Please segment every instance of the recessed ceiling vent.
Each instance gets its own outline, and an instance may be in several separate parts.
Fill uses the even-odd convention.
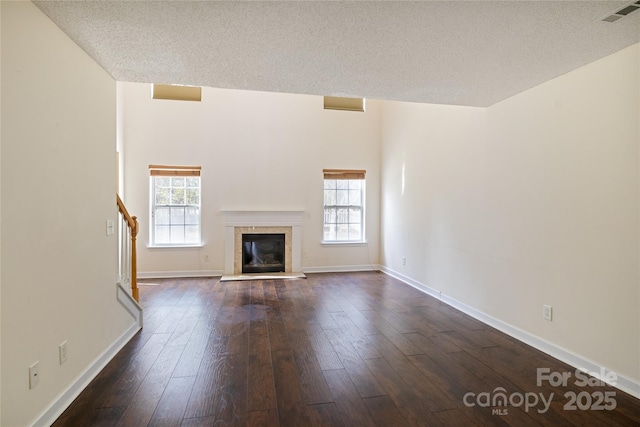
[[[640,0],[628,5],[614,13],[609,15],[602,19],[602,21],[607,22],[615,22],[633,12],[640,9]]]

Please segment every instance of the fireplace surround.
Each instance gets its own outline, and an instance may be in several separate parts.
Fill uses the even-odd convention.
[[[297,273],[302,271],[301,262],[302,247],[301,242],[301,229],[305,211],[223,211],[225,231],[224,241],[225,247],[225,275],[242,275],[242,234],[285,234],[284,248],[285,273]]]

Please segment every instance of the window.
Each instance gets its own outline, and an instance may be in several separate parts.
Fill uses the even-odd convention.
[[[359,242],[364,241],[364,202],[365,170],[344,170],[324,169],[324,219],[323,242]]]
[[[150,239],[151,246],[185,246],[201,244],[200,210],[201,202],[201,188],[200,167],[182,166],[164,166],[150,165],[151,206]]]

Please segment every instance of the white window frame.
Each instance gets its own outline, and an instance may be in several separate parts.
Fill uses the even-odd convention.
[[[323,221],[322,244],[344,244],[365,243],[365,233],[366,202],[365,198],[366,190],[365,170],[349,170],[325,169],[323,183]],[[346,191],[347,195],[346,203],[339,203],[338,191]],[[346,226],[347,238],[339,238],[339,225]],[[350,225],[359,225],[360,233],[351,237],[351,229]],[[327,181],[336,181],[336,188],[327,188]],[[356,221],[353,221],[354,210],[360,211]],[[327,228],[332,226],[334,229],[332,232],[333,236],[327,234]],[[358,188],[350,188],[352,183],[357,181],[359,183]],[[342,181],[342,185],[348,188],[338,188],[338,181]],[[335,191],[333,198],[326,193]],[[332,199],[334,203],[328,204],[328,199]],[[334,209],[335,213],[332,215],[329,211]],[[341,215],[339,211],[342,211],[342,221],[340,218]],[[353,192],[358,190],[357,196]]]
[[[199,166],[166,166],[150,165],[150,194],[149,247],[155,248],[198,247],[202,246],[202,211],[201,207],[202,203],[202,183]],[[186,236],[186,227],[197,227],[197,238],[190,241],[184,239],[181,241],[158,242],[156,234],[157,230],[156,221],[158,217],[157,210],[160,208],[169,210],[169,233],[171,233],[172,226],[171,222],[172,220],[171,209],[183,209],[182,221],[173,226],[183,227],[183,236]],[[176,188],[184,188],[185,192],[184,196],[185,200],[181,203],[172,203],[170,198],[169,203],[157,204],[156,179],[170,179],[171,184],[178,179],[185,179],[185,186]],[[186,181],[188,179],[197,179],[198,184],[197,189],[197,203],[187,203],[186,194],[188,187]],[[187,209],[195,209],[195,216],[197,219],[197,223],[191,224],[186,224]],[[169,198],[173,193],[173,185],[169,187]]]

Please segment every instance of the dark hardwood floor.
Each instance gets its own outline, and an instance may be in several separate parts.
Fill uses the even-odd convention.
[[[59,426],[417,426],[504,426],[640,426],[640,401],[610,386],[578,387],[574,369],[384,274],[369,273],[311,274],[308,279],[219,282],[218,278],[154,280],[155,285],[141,285],[141,303],[145,310],[144,329],[121,351],[53,425]],[[566,372],[572,374],[565,385],[537,384],[537,368],[548,368],[550,374]],[[493,399],[506,395],[507,406]]]

